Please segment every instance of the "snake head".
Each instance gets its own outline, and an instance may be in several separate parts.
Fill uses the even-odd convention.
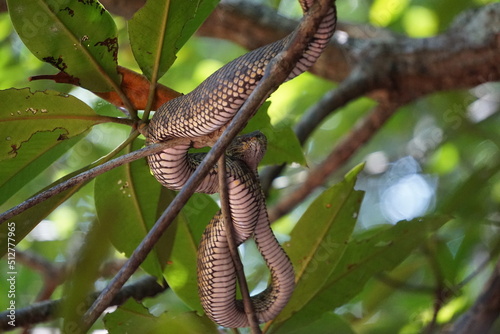
[[[267,138],[262,132],[258,131],[253,132],[236,137],[233,141],[229,146],[227,150],[227,154],[232,157],[239,159],[245,162],[252,170],[256,170],[258,165],[262,159],[265,153],[267,146]]]

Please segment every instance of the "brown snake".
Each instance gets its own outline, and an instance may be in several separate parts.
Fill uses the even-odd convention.
[[[167,102],[160,107],[151,120],[148,131],[148,143],[162,142],[175,138],[191,138],[208,135],[220,129],[229,123],[261,79],[268,64],[287,44],[292,35],[254,50],[228,63],[209,77],[190,93]],[[235,238],[238,245],[253,236],[258,248],[271,272],[271,282],[267,289],[251,298],[259,322],[265,322],[274,318],[288,302],[294,287],[294,273],[290,261],[276,240],[270,227],[264,200],[256,172],[257,165],[265,149],[265,137],[259,133],[246,136],[238,137],[228,150],[227,169],[228,195]],[[225,232],[218,212],[207,227],[203,235],[198,254],[198,285],[201,302],[208,316],[223,327],[249,327],[241,301],[236,300],[236,286],[235,269],[229,253]],[[185,184],[205,155],[187,153],[191,145],[179,145],[148,157],[150,168],[159,182],[170,189],[179,190]],[[287,81],[307,70],[318,58],[334,33],[336,21],[335,5],[332,0],[331,7],[300,59],[290,74]],[[198,187],[196,192],[213,193],[218,191],[217,169],[216,165]],[[299,0],[304,12],[308,11],[314,0]]]

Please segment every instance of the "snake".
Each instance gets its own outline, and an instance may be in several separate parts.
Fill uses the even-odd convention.
[[[159,107],[150,120],[146,136],[148,144],[162,142],[177,138],[195,138],[220,132],[232,119],[263,77],[267,66],[286,46],[292,37],[293,32],[282,39],[253,50],[228,63],[216,71],[189,93],[168,101]],[[265,150],[266,142],[262,134],[255,134],[237,137],[227,151],[227,181],[230,212],[235,240],[238,246],[252,236],[271,273],[270,283],[264,291],[250,298],[259,323],[267,322],[278,315],[291,297],[295,283],[293,267],[271,230],[264,198],[257,175],[257,166]],[[208,316],[220,326],[233,328],[250,326],[241,301],[236,299],[236,282],[234,265],[231,259],[220,211],[214,217],[207,226],[202,236],[198,252],[198,289],[202,306]],[[155,178],[164,186],[173,190],[180,190],[199,165],[205,154],[188,152],[194,144],[180,144],[148,156],[148,163]],[[319,57],[332,36],[336,25],[336,10],[333,0],[331,6],[304,51],[287,78],[289,80],[309,69]],[[214,166],[197,188],[196,192],[211,194],[218,192],[217,166]],[[305,14],[310,9],[315,0],[298,0]]]

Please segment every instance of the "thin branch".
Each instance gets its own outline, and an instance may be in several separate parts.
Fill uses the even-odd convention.
[[[287,77],[307,46],[309,38],[317,28],[327,11],[329,0],[321,0],[315,4],[305,16],[289,45],[270,63],[263,78],[245,102],[230,124],[217,141],[213,147],[184,186],[133,253],[127,262],[106,288],[84,316],[83,323],[88,328],[92,325],[110,303],[113,297],[144,260],[155,244],[166,229],[177,215],[206,175],[232,140],[243,128],[258,108],[267,98]]]
[[[0,224],[8,220],[34,206],[62,192],[87,181],[114,168],[147,156],[160,151],[164,149],[186,141],[186,139],[177,139],[164,143],[153,144],[141,149],[124,155],[88,170],[66,180],[52,187],[37,194],[18,205],[8,210],[0,215]]]
[[[15,320],[16,326],[14,327],[8,324],[10,320],[8,311],[0,313],[0,330],[5,331],[14,330],[19,328],[53,320],[59,312],[58,310],[65,300],[55,300],[39,302],[23,308],[16,309],[16,315]],[[165,282],[163,286],[157,283],[157,278],[149,276],[143,278],[122,288],[111,301],[110,305],[122,305],[127,299],[132,298],[139,301],[149,297],[153,297],[164,291],[168,288]],[[91,301],[97,299],[98,293],[94,293],[87,298]]]
[[[317,187],[325,183],[326,179],[356,153],[366,142],[370,140],[392,115],[400,104],[389,103],[379,105],[367,116],[363,119],[353,131],[343,138],[326,159],[308,173],[308,177],[298,188],[293,190],[289,195],[281,200],[273,207],[269,211],[270,221],[274,221],[291,211],[295,206],[301,202]]]
[[[260,334],[261,332],[257,318],[250,295],[245,275],[234,236],[234,231],[232,222],[228,191],[226,165],[226,159],[225,154],[222,154],[219,159],[218,164],[218,176],[220,197],[222,216],[229,250],[234,266],[243,301],[244,308],[251,330],[253,334]]]

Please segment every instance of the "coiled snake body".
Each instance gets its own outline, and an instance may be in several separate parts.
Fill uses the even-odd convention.
[[[174,138],[191,138],[208,135],[224,127],[233,117],[261,79],[268,64],[288,43],[290,35],[283,39],[254,50],[232,61],[214,73],[190,93],[167,102],[160,107],[151,120],[148,130],[148,143],[161,142]],[[265,138],[260,133],[241,137],[228,149],[227,170],[228,195],[236,242],[240,244],[253,235],[257,245],[271,272],[271,283],[265,291],[251,298],[259,321],[263,323],[274,318],[286,304],[291,295],[294,285],[294,277],[292,265],[271,231],[264,200],[256,172],[257,165],[265,149]],[[235,270],[230,256],[224,230],[218,213],[207,227],[202,238],[198,256],[198,282],[200,298],[207,315],[223,327],[247,327],[248,323],[241,302],[235,300],[236,288]],[[187,181],[201,160],[204,154],[188,154],[190,145],[179,145],[148,157],[150,168],[159,182],[170,189],[179,190]],[[317,59],[333,34],[336,21],[335,9],[332,0],[332,7],[326,15],[302,56],[290,74],[288,80],[307,70]],[[195,191],[206,193],[218,192],[217,169],[215,166]],[[311,6],[314,0],[299,0],[305,13]]]

